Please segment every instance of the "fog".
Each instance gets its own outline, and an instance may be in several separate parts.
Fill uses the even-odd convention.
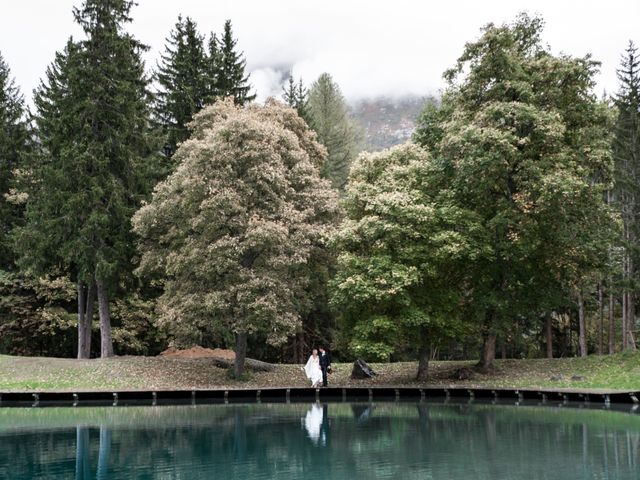
[[[179,13],[194,18],[202,32],[221,31],[225,19],[231,18],[240,47],[245,53],[252,82],[261,100],[270,95],[280,95],[283,78],[289,70],[309,83],[325,70],[332,74],[350,100],[379,95],[393,96],[434,94],[443,87],[442,72],[454,64],[465,43],[478,37],[482,26],[489,22],[500,23],[512,20],[519,11],[542,14],[547,23],[544,38],[554,52],[580,56],[590,53],[602,63],[602,71],[598,78],[597,94],[617,90],[615,70],[629,38],[640,44],[640,2],[636,0],[588,1],[492,1],[420,2],[405,0],[386,1],[356,0],[279,0],[275,1],[239,0],[230,2],[195,0],[140,0],[133,11],[134,23],[128,28],[137,38],[152,47],[146,55],[147,67],[153,68]],[[80,0],[2,0],[1,12],[0,49],[22,91],[28,98],[54,56],[55,51],[62,49],[68,36],[82,34],[73,22],[72,7],[80,4]]]

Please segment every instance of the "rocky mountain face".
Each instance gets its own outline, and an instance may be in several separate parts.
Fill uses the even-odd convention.
[[[435,101],[432,97],[408,96],[399,98],[380,97],[358,100],[352,104],[352,116],[362,129],[362,149],[372,151],[382,150],[409,140],[416,126],[416,122],[426,101]]]

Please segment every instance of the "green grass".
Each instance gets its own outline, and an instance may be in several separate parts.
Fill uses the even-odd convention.
[[[538,386],[559,387],[605,388],[618,389],[640,389],[640,354],[625,353],[612,356],[590,356],[586,358],[578,358],[562,359],[554,361],[544,360],[540,361],[542,369]],[[550,371],[555,371],[558,375],[566,372],[564,380],[551,380]],[[570,379],[570,375],[584,376],[585,380],[575,381]]]
[[[19,391],[78,391],[160,389],[256,388],[309,386],[298,365],[278,365],[273,373],[252,373],[247,381],[238,381],[230,378],[226,369],[217,368],[208,359],[171,359],[160,357],[117,357],[110,359],[83,360],[33,357],[19,357],[0,355],[0,392]],[[555,388],[623,390],[640,390],[640,353],[624,353],[611,356],[592,356],[585,358],[514,360],[497,360],[494,369],[487,374],[476,373],[473,379],[465,381],[450,380],[452,372],[462,366],[473,368],[474,362],[431,362],[430,367],[430,380],[426,383],[415,382],[416,362],[371,364],[379,375],[371,380],[350,380],[351,364],[335,364],[330,380],[331,386],[448,386],[510,388]],[[582,376],[583,380],[571,380],[571,376]],[[552,380],[552,376],[562,376],[562,380]]]

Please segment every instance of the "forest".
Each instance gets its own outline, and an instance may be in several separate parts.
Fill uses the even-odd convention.
[[[363,133],[337,83],[328,72],[309,83],[290,75],[280,96],[259,104],[230,20],[207,36],[189,16],[178,16],[157,65],[148,67],[141,57],[148,47],[128,32],[134,2],[123,0],[85,0],[72,13],[84,36],[70,39],[55,55],[28,103],[0,54],[0,354],[83,358],[157,354],[170,345],[233,348],[236,353],[234,375],[243,376],[245,356],[279,363],[301,363],[313,346],[328,346],[335,359],[380,361],[418,360],[417,379],[427,380],[429,360],[478,359],[478,369],[489,371],[495,359],[601,355],[636,349],[636,306],[640,285],[640,62],[635,44],[621,45],[617,93],[599,96],[595,93],[598,59],[554,54],[544,40],[544,18],[523,12],[507,24],[488,24],[472,37],[443,76],[448,87],[425,103],[411,141],[379,152],[363,151]]]

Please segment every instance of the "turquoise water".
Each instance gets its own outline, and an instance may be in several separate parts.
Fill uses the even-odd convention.
[[[333,479],[449,479],[640,480],[640,415],[600,410],[484,404],[401,403],[351,404],[324,404],[241,404],[192,406],[39,408],[0,408],[0,478],[13,480],[34,479],[243,479]]]

